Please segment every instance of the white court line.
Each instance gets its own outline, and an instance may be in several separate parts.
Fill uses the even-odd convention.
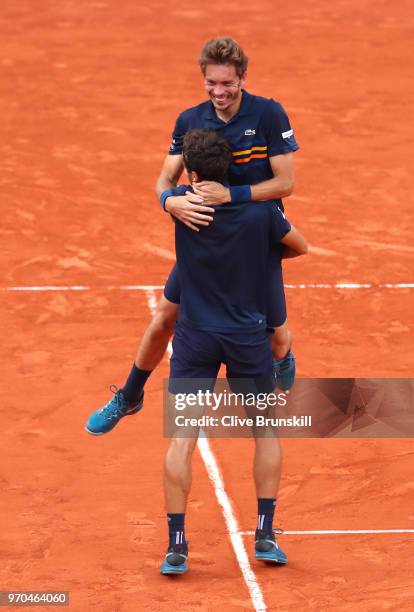
[[[148,306],[150,310],[152,317],[155,314],[157,306],[157,300],[156,295],[154,290],[148,287],[145,291],[147,299]]]
[[[266,611],[267,607],[264,601],[263,594],[256,578],[256,576],[251,567],[240,530],[232,508],[230,500],[225,490],[224,484],[216,461],[209,444],[207,438],[199,438],[198,443],[198,447],[211,481],[212,481],[218,502],[221,507],[234,551],[242,573],[250,594],[255,611]]]
[[[223,479],[207,438],[198,438],[198,449],[203,460],[209,477],[212,482],[217,500],[222,509],[223,514],[232,545],[243,576],[247,586],[254,608],[256,612],[265,612],[267,609],[262,592],[255,575],[251,567],[240,530],[229,498],[225,490]],[[149,309],[153,315],[156,309],[157,300],[154,288],[146,288],[146,293]],[[172,350],[170,343],[167,350],[171,356]]]
[[[162,285],[137,285],[101,286],[75,285],[64,286],[54,285],[46,285],[44,286],[16,286],[0,287],[0,291],[5,292],[29,292],[78,291],[78,292],[95,290],[96,291],[108,290],[133,291],[148,291],[161,290],[165,287]],[[352,290],[361,289],[410,289],[414,288],[414,283],[385,283],[381,284],[361,283],[335,283],[331,284],[327,283],[314,283],[292,284],[287,283],[284,285],[286,289],[348,289]]]
[[[324,535],[347,534],[378,534],[401,533],[414,533],[414,529],[392,529],[372,530],[366,529],[368,530],[316,530],[294,531],[287,531],[283,530],[283,533],[279,535]],[[252,535],[256,532],[252,531],[245,531],[240,533],[243,535]]]
[[[324,284],[321,283],[317,284],[288,284],[284,284],[285,288],[298,289],[314,289],[312,288],[321,289],[361,289],[372,288],[376,289],[391,288],[395,289],[406,288],[414,288],[414,283],[386,283],[382,284],[360,283],[346,283]]]
[[[92,288],[88,286],[47,286],[21,286],[1,287],[0,290],[4,292],[41,292],[64,291],[87,291]]]

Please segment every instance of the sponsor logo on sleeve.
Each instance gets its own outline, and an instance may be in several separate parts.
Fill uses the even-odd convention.
[[[246,131],[245,129],[244,135],[247,136],[252,136],[256,134],[256,131],[253,129],[247,129]]]
[[[282,133],[282,137],[283,139],[287,139],[293,136],[293,129],[291,129]]]

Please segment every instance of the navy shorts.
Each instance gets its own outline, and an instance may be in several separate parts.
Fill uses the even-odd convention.
[[[254,391],[260,393],[270,393],[275,388],[275,381],[273,373],[273,359],[268,333],[265,328],[253,332],[221,333],[215,333],[198,330],[177,321],[172,343],[173,351],[170,363],[170,372],[169,391],[174,394],[181,393],[195,393],[199,390],[206,391],[213,391],[218,372],[222,363],[226,364],[226,375],[233,392]],[[245,380],[244,389],[239,388],[243,380]]]
[[[267,322],[268,326],[272,328],[282,326],[285,322],[287,317],[282,268],[280,265],[272,271],[268,287]],[[168,278],[164,288],[164,295],[167,300],[175,304],[180,304],[180,297],[181,289],[178,274],[177,265],[175,264]]]

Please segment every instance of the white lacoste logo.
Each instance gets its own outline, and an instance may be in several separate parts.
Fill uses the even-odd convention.
[[[253,129],[247,129],[244,134],[247,136],[251,136],[256,134],[256,131]]]
[[[293,135],[293,129],[291,129],[287,131],[282,133],[282,138],[285,139],[289,138],[290,137]]]

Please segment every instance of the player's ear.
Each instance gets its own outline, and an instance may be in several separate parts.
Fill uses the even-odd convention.
[[[200,180],[198,175],[197,172],[193,171],[192,170],[189,174],[189,176],[191,183],[195,182],[196,184]]]
[[[243,88],[247,80],[247,71],[241,76],[240,81],[240,86]]]

